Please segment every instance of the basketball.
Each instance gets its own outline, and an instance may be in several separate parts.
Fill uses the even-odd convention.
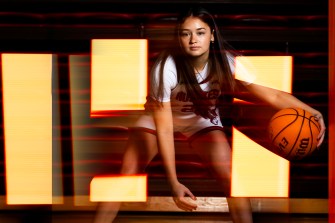
[[[269,122],[268,131],[271,142],[274,147],[272,149],[274,153],[290,161],[295,160],[299,160],[309,155],[316,149],[317,145],[317,137],[320,131],[320,127],[314,116],[310,113],[302,109],[298,108],[286,108],[288,109],[283,109],[274,114]]]

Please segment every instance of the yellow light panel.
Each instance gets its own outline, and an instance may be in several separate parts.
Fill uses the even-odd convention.
[[[259,145],[233,127],[233,154],[232,177],[232,186],[231,195],[237,197],[289,197],[289,161],[286,160],[270,152],[265,148]],[[254,83],[284,91],[291,93],[292,85],[292,57],[286,56],[246,56],[246,57],[236,57],[236,79],[243,79],[241,73],[245,69],[252,69],[251,72],[257,75]]]
[[[254,83],[265,86],[284,91],[291,93],[292,89],[292,56],[243,56],[241,57],[236,57],[236,62],[235,75],[236,79],[244,80],[242,74],[246,68],[250,72],[257,75]]]
[[[233,161],[232,196],[255,197],[287,197],[289,192],[288,188],[289,172],[289,168],[288,161],[275,155],[258,144],[251,140],[238,130],[233,128],[233,137],[234,142],[233,149]]]
[[[147,201],[147,175],[134,175],[130,176],[122,176],[100,177],[94,177],[91,182],[90,187],[90,201],[95,202],[104,202],[108,201],[117,202],[143,202]]]
[[[7,204],[52,204],[52,96],[51,92],[52,58],[52,54],[2,54],[3,101],[5,154],[6,174]]]
[[[141,39],[117,39],[103,40],[100,39],[96,40],[92,40],[91,65],[91,116],[96,116],[107,111],[132,110],[142,110],[144,105],[147,92],[147,40]]]

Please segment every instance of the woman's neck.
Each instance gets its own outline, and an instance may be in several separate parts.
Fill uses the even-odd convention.
[[[193,60],[192,59],[192,64],[194,68],[194,70],[196,74],[201,72],[204,68],[206,65],[208,61],[208,58],[204,59],[206,58],[198,58]]]

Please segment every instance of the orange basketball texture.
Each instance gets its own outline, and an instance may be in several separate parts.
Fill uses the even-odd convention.
[[[287,108],[279,111],[272,117],[269,123],[268,130],[271,142],[274,146],[274,150],[273,152],[286,159],[291,161],[294,160],[299,160],[309,155],[316,149],[317,143],[317,137],[320,131],[320,127],[314,116],[310,113],[302,109],[298,108]]]

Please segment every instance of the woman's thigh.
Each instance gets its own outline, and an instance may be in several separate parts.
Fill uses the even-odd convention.
[[[158,152],[156,140],[156,136],[153,134],[145,131],[137,130],[135,131],[130,131],[129,138],[125,150],[122,165],[121,173],[127,174],[132,174],[142,172],[151,160],[155,157]]]
[[[202,159],[204,163],[218,180],[222,183],[225,181],[229,181],[226,183],[230,184],[231,176],[231,167],[232,155],[230,146],[226,136],[224,132],[219,130],[214,130],[203,134],[199,136],[191,142],[191,146],[193,151]]]

